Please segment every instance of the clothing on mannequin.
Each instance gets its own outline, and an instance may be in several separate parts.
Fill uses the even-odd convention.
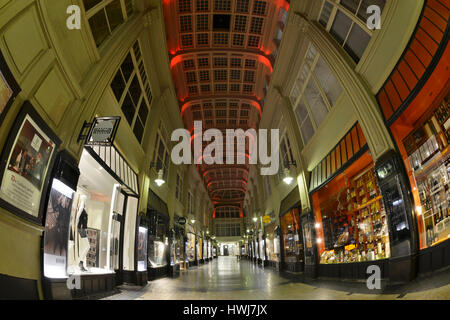
[[[90,244],[87,235],[88,215],[85,209],[85,205],[87,197],[83,195],[81,197],[81,201],[80,205],[78,209],[76,221],[77,229],[76,235],[77,245],[75,253],[75,265],[78,265],[81,271],[88,271],[86,268],[87,264],[86,263],[86,258],[90,248]]]

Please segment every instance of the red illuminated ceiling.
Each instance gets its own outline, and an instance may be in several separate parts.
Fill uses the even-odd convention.
[[[194,121],[202,121],[204,131],[210,128],[226,129],[249,128],[257,129],[262,115],[263,103],[273,70],[274,63],[289,4],[284,0],[164,0],[163,4],[171,71],[179,102],[180,111],[185,127],[192,132]],[[241,208],[246,191],[249,165],[208,165],[198,165],[198,169],[203,178],[204,184],[216,208],[225,206],[229,208],[236,207]]]

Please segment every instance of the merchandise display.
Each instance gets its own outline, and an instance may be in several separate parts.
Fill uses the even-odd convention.
[[[320,257],[320,263],[346,263],[376,260],[390,258],[389,236],[387,219],[383,204],[382,197],[378,188],[373,167],[368,156],[364,156],[363,161],[370,162],[359,171],[359,167],[366,162],[357,163],[352,168],[357,168],[355,172],[349,170],[331,182],[324,188],[313,195],[313,199],[316,215],[316,230],[322,235],[317,238]],[[352,174],[351,178],[346,176]]]
[[[187,245],[187,255],[188,261],[194,261],[196,258],[195,254],[196,246],[196,237],[194,233],[189,232],[187,235],[188,242]]]
[[[148,259],[150,263],[150,267],[154,268],[159,267],[163,267],[167,265],[166,249],[166,245],[164,242],[160,241],[153,241],[153,242],[149,244],[149,254]]]
[[[299,218],[299,208],[294,208],[284,214],[281,218],[281,229],[283,236],[283,247],[285,262],[303,262],[304,256],[301,230]]]
[[[450,111],[449,96],[447,96],[435,110],[430,114],[426,115],[416,123],[414,131],[403,140],[403,144],[408,156],[409,165],[412,169],[412,175],[415,181],[418,194],[418,200],[416,197],[416,209],[418,216],[419,231],[421,231],[421,241],[428,247],[446,240],[450,239],[450,121]]]
[[[275,223],[272,223],[267,226],[266,225],[264,231],[265,229],[266,254],[267,260],[272,261],[278,261],[279,258],[277,246],[279,247],[279,236],[275,234],[275,227],[276,227]]]

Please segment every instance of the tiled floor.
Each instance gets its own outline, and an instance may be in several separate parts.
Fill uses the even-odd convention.
[[[364,283],[350,283],[335,281],[327,281],[321,280],[310,282],[303,281],[297,277],[282,276],[270,268],[263,268],[245,260],[238,262],[235,257],[221,257],[202,266],[191,268],[176,278],[164,278],[150,282],[144,287],[123,286],[119,288],[122,293],[105,298],[111,300],[127,300],[132,299],[145,300],[260,300],[275,299],[279,300],[334,299],[344,300],[355,299],[363,300],[368,299],[450,299],[450,270],[429,278],[419,278],[406,285],[394,288],[384,285],[381,290],[369,291]]]

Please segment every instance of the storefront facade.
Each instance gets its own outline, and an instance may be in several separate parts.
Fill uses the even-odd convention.
[[[266,257],[265,264],[278,270],[279,270],[280,258],[280,228],[276,225],[276,221],[273,220],[266,225],[264,225],[264,232],[266,251]]]
[[[290,192],[282,202],[280,208],[280,227],[281,235],[280,233],[281,270],[284,270],[292,272],[304,272],[304,257],[302,232],[300,222],[301,209],[298,188],[296,187]]]
[[[43,257],[44,289],[46,297],[54,299],[83,297],[88,295],[111,291],[117,285],[124,283],[137,283],[137,272],[136,245],[137,237],[136,222],[139,198],[137,177],[120,154],[114,147],[95,146],[85,148],[77,168],[73,159],[66,153],[60,153],[59,161],[53,176],[48,201],[43,244]],[[76,278],[80,285],[69,291],[66,284],[67,277]]]
[[[152,280],[169,275],[170,263],[170,246],[169,242],[170,232],[170,221],[166,203],[159,198],[152,190],[149,190],[149,197],[146,218],[148,226],[148,279]]]
[[[429,273],[450,266],[449,250],[450,244],[449,190],[448,186],[449,176],[448,166],[450,134],[448,130],[450,126],[449,115],[449,72],[448,67],[450,56],[448,45],[449,32],[448,23],[448,14],[442,12],[434,18],[433,25],[427,25],[429,13],[436,4],[429,0],[425,5],[424,12],[419,21],[420,29],[425,32],[416,31],[413,35],[413,40],[405,52],[391,75],[381,89],[377,96],[386,125],[390,131],[400,155],[400,162],[408,183],[408,192],[412,193],[411,207],[412,217],[417,227],[417,259],[415,263],[418,274]],[[417,51],[416,42],[429,42],[427,54],[418,55],[416,62],[411,60],[411,54]],[[419,64],[420,68],[415,67],[409,77],[404,78],[406,66]]]
[[[187,262],[189,267],[196,265],[197,265],[196,250],[196,236],[194,228],[190,223],[188,226],[187,238],[186,249],[186,256]]]

